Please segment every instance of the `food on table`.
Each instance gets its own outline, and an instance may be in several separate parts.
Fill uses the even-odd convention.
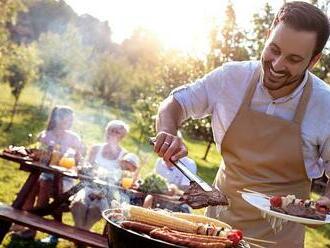
[[[327,215],[325,214],[330,213],[330,209],[328,209],[324,206],[319,206],[316,202],[309,200],[304,200],[296,198],[295,195],[290,195],[286,196],[274,196],[270,197],[271,210],[277,211],[278,212],[295,216],[313,219],[320,220],[325,220]]]
[[[168,190],[167,182],[166,179],[159,175],[154,173],[152,173],[145,177],[140,186],[139,185],[139,189],[141,192],[150,193],[156,193],[163,194],[167,192]]]
[[[29,159],[37,161],[39,161],[41,157],[46,155],[49,152],[38,149],[28,148],[27,148],[24,146],[16,146],[10,145],[9,147],[4,149],[4,152],[9,154],[21,157],[25,159]]]
[[[226,206],[229,204],[228,200],[226,196],[221,190],[217,189],[214,187],[211,188],[214,190],[208,192],[203,190],[196,182],[191,182],[188,190],[184,192],[184,193],[180,199],[180,200],[185,202],[193,208],[195,209],[202,208],[208,206],[215,206],[219,205]]]
[[[188,247],[198,247],[202,248],[211,247],[234,247],[242,241],[243,237],[242,232],[238,230],[234,230],[226,223],[203,216],[199,216],[191,214],[181,214],[170,212],[163,210],[153,210],[131,205],[127,205],[122,210],[122,216],[125,216],[125,220],[118,217],[118,210],[110,213],[110,219],[120,220],[119,222],[122,227],[128,229],[141,233],[147,234],[154,238],[158,239],[178,245],[182,245]]]
[[[22,146],[16,146],[10,145],[9,147],[4,149],[4,153],[5,152],[15,155],[24,156],[28,156],[29,153],[26,147]]]

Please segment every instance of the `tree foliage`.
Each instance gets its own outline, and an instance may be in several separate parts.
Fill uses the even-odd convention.
[[[159,105],[162,99],[157,92],[157,88],[152,88],[148,91],[155,93],[146,95],[142,93],[139,98],[133,106],[134,119],[134,123],[139,132],[139,144],[144,143],[149,137],[153,137],[156,133],[155,128],[155,119]]]
[[[33,82],[37,80],[39,76],[39,67],[40,61],[35,45],[28,45],[30,46],[12,44],[10,57],[7,69],[5,76],[5,82],[8,82],[10,86],[12,95],[14,96],[14,103],[9,124],[7,130],[11,128],[15,114],[16,114],[17,104],[22,91],[26,85]]]
[[[10,53],[10,47],[11,43],[9,39],[10,31],[9,33],[8,26],[10,24],[15,24],[17,15],[19,11],[21,11],[26,10],[25,5],[19,0],[4,0],[0,1],[0,81],[2,81],[3,77],[6,73],[6,69],[7,69],[9,63]]]
[[[239,28],[236,22],[236,15],[233,4],[229,1],[225,9],[225,20],[220,27],[218,19],[214,19],[212,27],[209,31],[209,52],[205,58],[198,58],[186,55],[174,50],[165,49],[156,35],[149,30],[142,28],[138,28],[125,40],[120,44],[113,43],[111,39],[111,28],[107,22],[102,22],[89,15],[78,16],[63,0],[23,0],[29,11],[19,13],[17,25],[13,22],[18,11],[24,10],[24,5],[19,0],[1,1],[0,16],[0,54],[6,56],[0,56],[0,76],[7,76],[7,83],[11,82],[14,96],[19,95],[25,84],[31,81],[17,61],[10,62],[13,57],[19,58],[19,44],[27,44],[36,41],[42,63],[39,65],[40,77],[38,84],[45,93],[45,99],[70,97],[71,93],[82,96],[87,104],[87,100],[100,99],[108,107],[117,107],[127,110],[133,110],[136,128],[140,130],[140,141],[155,134],[154,117],[160,102],[175,88],[184,84],[192,82],[226,62],[231,61],[239,61],[259,58],[265,42],[274,14],[270,4],[266,3],[262,11],[254,15],[252,20],[253,30],[245,31]],[[183,124],[183,134],[195,139],[205,140],[209,142],[204,158],[206,159],[209,148],[213,141],[213,136],[209,117],[202,120],[189,120]],[[313,72],[323,79],[327,79],[329,74],[330,57],[328,48]],[[330,0],[313,0],[314,4],[327,11]],[[10,54],[8,47],[18,52]],[[16,46],[11,46],[13,42],[17,42]]]
[[[92,50],[82,44],[81,37],[77,29],[73,25],[68,25],[66,30],[62,35],[50,32],[41,34],[37,44],[41,59],[42,59],[41,72],[41,77],[39,85],[44,93],[43,102],[47,99],[47,95],[62,97],[66,96],[66,91],[71,89],[89,87],[84,85],[85,77],[89,79],[89,58]]]
[[[271,6],[269,3],[266,3],[263,10],[260,12],[254,14],[253,17],[252,21],[253,25],[253,30],[251,34],[250,41],[250,46],[251,52],[250,57],[253,59],[259,59],[268,35],[268,33],[271,27],[272,22],[275,16],[275,15]]]
[[[226,16],[225,21],[223,27],[221,31],[221,37],[219,42],[220,54],[219,53],[221,64],[228,61],[240,61],[249,59],[249,55],[245,45],[246,41],[246,35],[238,27],[236,21],[236,16],[235,11],[231,2],[229,2],[226,8],[225,15]]]

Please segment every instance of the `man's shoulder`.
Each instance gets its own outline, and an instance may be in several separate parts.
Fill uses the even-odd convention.
[[[309,121],[314,122],[318,122],[320,119],[322,116],[323,124],[328,125],[330,122],[330,114],[329,110],[330,102],[330,86],[322,80],[316,76],[312,74],[313,84],[312,90],[312,94],[306,111],[310,114],[308,114],[309,118]]]
[[[225,81],[234,82],[241,82],[249,79],[253,74],[256,69],[260,64],[260,61],[231,61],[233,62],[229,62],[225,63],[220,67],[216,69],[217,73],[222,73],[222,76]]]
[[[260,61],[254,60],[250,60],[248,61],[235,61],[227,62],[222,65],[223,69],[228,70],[238,70],[242,72],[249,71],[253,71],[260,65]]]
[[[319,101],[325,101],[326,103],[330,103],[330,85],[328,84],[324,81],[319,78],[315,75],[311,73],[312,78],[313,82],[313,91],[312,95]]]

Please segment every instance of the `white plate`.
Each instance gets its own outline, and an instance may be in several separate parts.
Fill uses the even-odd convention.
[[[317,220],[306,218],[289,215],[277,212],[270,209],[270,204],[269,200],[261,196],[251,193],[242,193],[242,198],[246,201],[253,206],[266,213],[272,216],[290,221],[297,222],[302,224],[321,225],[325,224],[330,223],[330,215],[327,215],[325,221]]]

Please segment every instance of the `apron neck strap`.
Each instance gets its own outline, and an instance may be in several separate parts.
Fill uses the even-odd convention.
[[[242,107],[247,108],[249,108],[256,88],[259,77],[261,74],[261,65],[259,64],[255,70],[250,81],[248,88],[246,92],[242,103]]]
[[[299,124],[301,124],[302,121],[304,117],[305,111],[311,95],[312,91],[312,78],[309,72],[308,73],[308,79],[304,87],[304,89],[299,101],[293,121]]]

